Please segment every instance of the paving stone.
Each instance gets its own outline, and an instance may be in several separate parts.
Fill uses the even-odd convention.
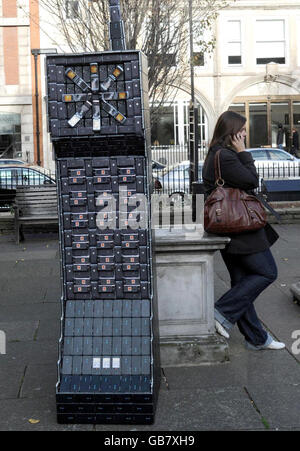
[[[15,264],[16,260],[23,258],[25,251],[14,243],[1,240],[0,269],[1,278],[0,313],[0,330],[6,329],[8,339],[6,355],[0,355],[0,430],[49,430],[145,431],[260,430],[299,430],[299,355],[293,354],[291,332],[300,328],[299,307],[292,302],[289,289],[281,285],[299,277],[299,225],[286,225],[280,230],[281,238],[272,248],[279,268],[279,279],[263,293],[256,302],[258,313],[267,328],[277,337],[287,343],[287,349],[280,351],[247,351],[244,346],[244,340],[237,327],[233,328],[228,339],[230,363],[197,367],[163,369],[167,380],[162,380],[154,425],[57,425],[56,418],[55,391],[61,311],[60,296],[56,299],[60,278],[59,269],[58,240],[29,237],[24,243],[30,264]],[[229,276],[219,253],[215,256],[215,294],[221,296],[229,287]],[[40,420],[38,424],[29,424],[29,418]]]
[[[195,389],[190,380],[191,390],[180,389],[161,392],[158,401],[155,424],[151,426],[134,427],[135,430],[154,431],[174,431],[178,432],[183,431],[220,430],[264,430],[265,428],[258,413],[253,407],[245,391],[238,387],[230,387],[210,389]],[[96,425],[96,430],[113,430],[112,426],[105,425],[105,428]],[[132,426],[127,428],[123,426],[121,430],[131,430]]]
[[[270,428],[274,429],[291,428],[296,428],[300,429],[300,418],[299,414],[300,398],[300,378],[293,384],[285,383],[273,385],[269,384],[251,385],[247,387],[252,399],[259,410],[262,416],[266,421]]]
[[[8,322],[0,322],[0,330],[4,331],[6,335],[7,342],[14,341],[24,341],[33,340],[36,333],[39,325],[39,321],[12,321]]]
[[[7,321],[21,321],[40,320],[47,319],[52,322],[53,318],[55,320],[60,317],[60,309],[61,311],[60,303],[48,303],[44,302],[36,303],[28,303],[19,305],[17,304],[13,304],[1,305],[0,301],[0,318]]]
[[[1,386],[0,395],[0,407],[1,405],[1,400],[6,399],[17,399],[20,389],[22,383],[23,377],[25,370],[25,365],[21,364],[10,357],[6,355],[0,355],[0,369],[1,367],[0,376],[0,388]],[[1,428],[1,421],[0,426]]]
[[[32,341],[12,342],[8,342],[7,345],[6,354],[12,359],[20,366],[27,366],[30,364],[51,364],[56,368],[56,363],[58,359],[58,342],[51,340],[47,341]],[[0,360],[2,357],[0,354]]]
[[[93,430],[93,425],[59,425],[56,421],[56,412],[55,397],[43,397],[45,398],[33,399],[18,399],[0,400],[0,431],[82,431],[89,431]],[[38,420],[38,423],[30,423],[30,420]]]
[[[29,364],[26,368],[23,379],[22,387],[20,393],[20,398],[32,398],[50,396],[54,397],[57,380],[57,370],[56,366],[52,364],[36,365]]]
[[[37,330],[36,337],[35,337],[37,341],[43,340],[54,341],[58,342],[60,336],[60,332],[61,324],[59,315],[57,315],[57,318],[50,321],[46,319],[39,322],[39,326]]]

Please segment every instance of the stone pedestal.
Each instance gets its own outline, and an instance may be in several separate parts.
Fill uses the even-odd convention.
[[[300,306],[300,282],[298,282],[291,285],[290,290],[292,293],[294,297],[295,302],[297,302]]]
[[[160,337],[162,366],[178,366],[197,365],[203,363],[213,363],[227,360],[227,345],[224,340],[215,334],[214,321],[214,268],[213,257],[215,252],[223,248],[229,242],[229,238],[213,236],[204,234],[200,230],[193,233],[184,233],[183,229],[175,230],[156,229],[155,234],[155,253]]]

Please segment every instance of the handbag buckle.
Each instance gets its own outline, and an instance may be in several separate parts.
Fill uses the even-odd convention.
[[[224,179],[220,178],[218,178],[215,183],[216,185],[220,187],[224,186],[225,182]]]

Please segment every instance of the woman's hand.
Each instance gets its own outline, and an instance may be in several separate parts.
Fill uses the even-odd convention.
[[[240,134],[236,134],[238,135],[234,135],[232,139],[231,138],[232,145],[234,149],[237,153],[245,151],[245,141],[244,137]]]

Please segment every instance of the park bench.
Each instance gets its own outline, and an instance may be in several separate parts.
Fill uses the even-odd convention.
[[[56,185],[44,185],[42,186],[17,188],[14,207],[15,213],[15,224],[16,244],[19,244],[20,239],[24,239],[22,229],[22,225],[27,224],[27,225],[38,224],[58,223],[57,196]]]

